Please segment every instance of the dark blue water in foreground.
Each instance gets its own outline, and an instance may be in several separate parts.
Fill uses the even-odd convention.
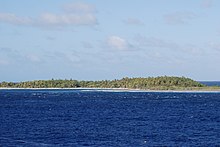
[[[91,91],[69,90],[0,90],[0,146],[49,146],[53,147],[68,146],[220,146],[220,93],[159,93],[137,92],[103,92]]]

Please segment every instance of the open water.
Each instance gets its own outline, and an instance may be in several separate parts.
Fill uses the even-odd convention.
[[[220,82],[218,81],[203,81],[199,82],[207,86],[220,86]]]
[[[0,146],[6,147],[9,146],[22,146],[26,147],[33,146],[53,147],[72,146],[132,146],[136,147],[141,146],[220,146],[220,93],[184,93],[166,92],[162,93],[146,92],[123,92],[101,91],[69,90],[0,90]]]

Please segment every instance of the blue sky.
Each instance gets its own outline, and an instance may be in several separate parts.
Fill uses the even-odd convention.
[[[219,17],[220,11],[220,1],[216,0],[139,0],[135,1],[131,0],[111,0],[107,1],[99,0],[86,0],[82,1],[66,0],[46,0],[48,1],[24,0],[15,1],[9,0],[0,0],[0,81],[22,81],[44,79],[68,79],[87,80],[116,79],[124,77],[137,77],[160,76],[164,75],[173,76],[184,76],[192,78],[196,80],[220,80],[219,74],[220,70],[219,66],[220,62],[220,21]]]

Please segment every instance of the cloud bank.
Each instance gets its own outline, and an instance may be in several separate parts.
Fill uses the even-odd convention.
[[[112,36],[108,37],[107,41],[107,45],[111,48],[123,51],[123,50],[126,51],[124,50],[129,50],[129,46],[130,46],[128,42],[124,39],[120,37],[116,36]]]
[[[123,21],[123,22],[128,25],[144,25],[144,23],[140,20],[136,18],[129,18]]]
[[[95,15],[96,10],[94,6],[86,3],[74,3],[64,6],[62,14],[46,13],[44,13],[40,15],[36,18],[27,17],[19,16],[15,15],[17,14],[9,13],[4,13],[0,12],[0,22],[5,23],[16,25],[20,25],[41,26],[55,26],[59,27],[66,26],[71,26],[90,25],[95,25],[98,23],[97,19]]]
[[[27,17],[21,17],[14,15],[16,14],[6,13],[0,13],[0,22],[12,24],[17,25],[29,25],[33,23],[33,20],[31,18]]]
[[[38,25],[46,25],[59,26],[76,25],[93,25],[97,24],[97,20],[95,16],[91,14],[68,14],[58,15],[50,13],[43,13],[35,24]]]
[[[165,21],[167,24],[176,25],[181,24],[185,24],[189,22],[191,20],[195,19],[197,17],[196,14],[195,14],[191,12],[173,12],[175,13],[171,13],[164,16]]]
[[[140,35],[139,35],[135,37],[135,40],[139,46],[144,47],[159,48],[177,49],[179,48],[179,45],[173,42],[164,40],[159,38],[151,37],[147,37]]]
[[[66,5],[65,4],[63,8],[66,12],[77,13],[92,13],[96,12],[96,10],[95,6],[94,6],[90,4],[78,2],[79,3],[73,3]]]
[[[201,4],[202,7],[204,8],[208,8],[212,7],[213,0],[203,0]]]

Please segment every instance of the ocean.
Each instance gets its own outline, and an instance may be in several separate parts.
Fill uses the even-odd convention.
[[[207,86],[220,86],[220,81],[201,81],[199,82]]]
[[[197,92],[193,93],[175,92],[119,92],[115,91],[77,90],[0,90],[0,146],[6,147],[9,146],[22,146],[26,147],[33,146],[53,147],[74,146],[92,146],[96,147],[101,146],[136,146],[134,147],[143,146],[220,146],[220,93],[211,93]]]

